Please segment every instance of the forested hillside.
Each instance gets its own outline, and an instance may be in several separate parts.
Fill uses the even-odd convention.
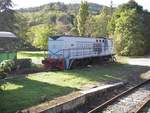
[[[40,6],[39,7],[27,8],[16,10],[23,13],[30,12],[42,12],[40,11],[47,12],[52,11],[52,10],[65,12],[68,13],[74,13],[78,12],[80,5],[81,4],[65,4],[62,2],[55,2],[57,3],[53,2],[55,3],[51,3]],[[95,14],[99,13],[99,12],[103,7],[103,5],[101,5],[93,3],[88,3],[89,7],[89,11],[92,13],[96,13]]]
[[[74,20],[79,10],[80,4],[66,4],[58,2],[56,3],[51,3],[37,7],[22,9],[17,10],[17,11],[21,17],[25,19],[24,20],[30,27],[42,24],[48,24],[55,25],[55,29],[60,33],[58,34],[68,34],[68,33],[71,29],[72,25],[74,24]],[[95,15],[100,14],[104,6],[92,3],[88,3],[89,7],[89,12],[91,15]]]
[[[43,35],[40,31],[47,32],[48,29],[47,28],[51,29],[50,30],[48,34],[55,35],[63,35],[61,34],[68,35],[79,35],[78,31],[77,30],[77,16],[79,11],[80,5],[81,4],[66,4],[58,2],[56,3],[51,3],[47,4],[37,7],[22,9],[16,10],[17,14],[18,22],[19,32],[17,32],[18,36],[22,38],[28,42],[32,42],[32,45],[36,47],[45,48],[41,46],[41,40],[39,44],[39,37],[43,37]],[[106,14],[102,15],[100,14],[106,13],[110,15],[110,8],[108,7],[97,4],[91,3],[87,3],[88,9],[88,21],[86,21],[86,25],[88,29],[85,30],[86,34],[83,35],[90,36],[97,36],[97,37],[101,36],[105,36],[108,34],[104,31],[107,29],[105,29],[101,32],[102,31],[99,32],[99,26],[96,25],[100,24],[101,28],[100,29],[103,29],[104,24],[107,24],[107,19],[105,18]],[[99,22],[104,19],[103,23]]]
[[[40,49],[47,49],[47,44],[48,36],[61,35],[76,35],[80,36],[99,37],[108,37],[113,39],[115,45],[116,53],[120,55],[131,56],[148,54],[150,52],[149,47],[150,49],[150,37],[149,39],[150,33],[149,31],[150,27],[150,12],[143,9],[143,7],[139,5],[136,1],[130,0],[128,3],[122,4],[116,8],[114,8],[112,3],[109,7],[91,3],[85,1],[80,4],[66,4],[58,2],[56,3],[51,3],[47,4],[37,7],[23,9],[15,10],[17,11],[12,10],[12,4],[11,0],[7,0],[9,1],[4,1],[0,2],[0,30],[14,32],[20,38],[22,45],[21,43],[22,48],[31,48],[31,46]]]

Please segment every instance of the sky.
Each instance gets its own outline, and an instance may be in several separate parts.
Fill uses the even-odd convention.
[[[16,9],[21,8],[25,8],[39,6],[47,3],[54,2],[63,2],[67,4],[72,3],[79,3],[82,1],[80,0],[12,0],[14,4],[14,8]],[[138,4],[142,5],[144,9],[146,9],[150,11],[150,0],[134,0],[138,2]],[[86,0],[86,1],[94,3],[97,3],[103,5],[110,6],[110,1],[112,0]],[[125,3],[129,1],[130,0],[113,0],[113,3],[115,7],[123,3]]]

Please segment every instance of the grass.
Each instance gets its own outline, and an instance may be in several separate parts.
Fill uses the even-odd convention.
[[[17,55],[18,55],[19,58],[26,57],[44,57],[46,54],[46,52],[42,51],[19,51]]]
[[[0,93],[0,112],[3,113],[10,113],[15,112],[18,110],[33,106],[38,104],[42,102],[41,98],[42,96],[46,96],[48,100],[51,100],[59,96],[65,95],[73,91],[80,90],[84,85],[89,84],[101,83],[106,82],[110,80],[124,80],[128,75],[132,75],[135,71],[139,75],[147,70],[139,71],[140,67],[132,66],[125,64],[109,64],[105,65],[97,66],[89,68],[79,69],[65,71],[47,72],[32,74],[27,75],[29,76],[23,77],[20,76],[6,80],[7,83],[2,85],[6,87],[3,93]]]
[[[17,58],[19,59],[24,58],[28,58],[33,59],[31,60],[35,63],[39,63],[37,64],[41,63],[41,60],[45,58],[43,57],[47,57],[47,52],[41,51],[19,51],[17,54]],[[117,62],[122,63],[128,63],[128,61],[129,57],[117,56],[116,54],[115,58],[116,56]]]
[[[20,76],[9,79],[6,80],[6,84],[0,83],[4,88],[5,86],[4,92],[0,92],[0,113],[10,113],[15,112],[18,110],[24,109],[38,104],[42,102],[42,97],[46,97],[49,101],[57,97],[62,96],[68,94],[73,91],[80,90],[85,86],[88,84],[93,84],[106,82],[112,80],[126,80],[127,77],[131,76],[135,76],[140,77],[140,75],[148,70],[149,70],[149,68],[137,66],[134,66],[126,64],[105,64],[107,65],[95,66],[90,68],[78,69],[71,70],[65,71],[45,72],[33,74],[26,75],[26,77]],[[32,52],[24,51],[22,52],[18,52],[18,58],[31,58],[32,60],[36,59],[38,60],[41,58],[45,58],[43,57],[44,53],[42,52]],[[123,60],[120,57],[120,61],[125,61],[127,59]]]
[[[41,61],[45,58],[43,57],[47,57],[47,52],[41,51],[21,51],[17,52],[17,58],[19,59],[26,58],[30,58],[31,59],[33,63],[37,64],[41,64]]]

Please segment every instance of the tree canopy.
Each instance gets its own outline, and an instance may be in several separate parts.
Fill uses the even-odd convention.
[[[82,0],[80,7],[79,12],[77,16],[77,25],[78,31],[80,36],[84,36],[85,35],[85,31],[86,27],[85,25],[88,17],[89,15],[88,8],[88,4],[85,0],[84,3]]]
[[[3,31],[14,31],[16,28],[16,19],[15,12],[16,11],[12,10],[13,4],[11,0],[0,0],[0,30]]]
[[[133,0],[131,0],[127,3],[123,4],[116,8],[112,8],[112,3],[110,7],[102,6],[97,4],[89,3],[82,1],[81,4],[66,4],[58,2],[59,3],[52,3],[37,7],[17,10],[16,11],[12,10],[13,4],[11,0],[0,0],[0,30],[10,31],[16,33],[21,39],[24,44],[21,43],[21,45],[25,45],[27,47],[32,45],[38,48],[42,49],[46,49],[47,44],[47,40],[46,36],[58,34],[63,35],[76,35],[94,37],[113,37],[115,47],[117,54],[122,55],[142,55],[150,52],[150,37],[149,39],[150,33],[149,31],[150,27],[150,12],[146,11],[139,5]]]
[[[127,3],[120,6],[119,7],[113,15],[113,16],[110,23],[109,24],[109,31],[110,35],[114,38],[114,46],[115,44],[117,54],[121,55],[130,56],[143,55],[145,52],[146,43],[146,38],[144,35],[146,31],[144,29],[145,26],[144,21],[144,16],[143,18],[144,11],[142,7],[135,2],[135,1],[132,0]]]
[[[28,41],[32,42],[32,45],[37,48],[42,49],[47,49],[48,39],[49,35],[50,36],[56,35],[56,31],[53,29],[51,25],[46,24],[42,24],[42,25],[35,26],[31,28],[30,29],[27,34],[28,38]]]

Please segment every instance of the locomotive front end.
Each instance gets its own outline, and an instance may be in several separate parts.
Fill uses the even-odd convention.
[[[49,57],[45,59],[42,61],[42,65],[43,63],[45,67],[51,69],[57,69],[64,70],[64,59],[62,58],[53,58]]]
[[[57,69],[64,70],[65,68],[64,64],[63,49],[64,44],[62,43],[65,43],[61,40],[56,40],[57,38],[55,39],[49,38],[48,43],[48,58],[46,58],[42,61],[42,65],[43,63],[45,67],[51,69]]]

